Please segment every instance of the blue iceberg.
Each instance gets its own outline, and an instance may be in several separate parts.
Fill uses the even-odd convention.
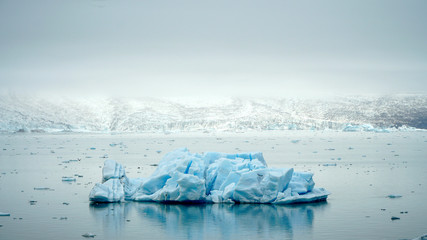
[[[261,152],[231,154],[212,152],[202,154],[189,152],[185,147],[166,154],[153,174],[148,178],[129,179],[125,173],[124,167],[113,160],[106,160],[103,169],[103,184],[97,183],[90,192],[89,199],[94,202],[118,202],[122,201],[167,202],[214,203],[244,203],[289,204],[303,202],[324,201],[330,193],[322,188],[314,188],[313,174],[308,172],[294,172],[293,168],[268,168]]]

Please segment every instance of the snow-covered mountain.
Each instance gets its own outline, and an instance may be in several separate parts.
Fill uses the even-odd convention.
[[[332,129],[341,130],[347,128],[349,124],[356,125],[371,124],[366,128],[397,128],[403,126],[423,129],[427,129],[427,95],[396,95],[369,97],[339,97],[323,99],[267,98],[242,98],[200,99],[165,99],[145,98],[137,99],[115,98],[85,98],[20,96],[9,94],[0,96],[0,132],[30,131],[78,131],[101,132],[159,132],[182,131],[236,131],[261,130],[316,129]]]

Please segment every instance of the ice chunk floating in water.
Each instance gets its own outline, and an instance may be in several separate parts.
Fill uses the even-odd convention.
[[[330,193],[322,188],[314,188],[313,174],[308,172],[294,172],[293,168],[282,168],[278,169],[268,168],[261,152],[232,154],[209,152],[204,154],[190,153],[187,149],[183,148],[171,152],[165,155],[152,175],[148,178],[130,179],[126,177],[124,166],[112,160],[105,160],[103,171],[103,184],[97,183],[91,191],[89,197],[92,202],[119,202],[124,200],[137,201],[178,202],[227,203],[259,203],[288,204],[304,202],[324,201]]]

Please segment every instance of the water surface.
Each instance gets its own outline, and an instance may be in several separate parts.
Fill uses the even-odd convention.
[[[427,208],[425,204],[427,197],[427,133],[422,132],[370,133],[359,133],[296,131],[238,134],[234,133],[212,134],[115,134],[80,134],[72,133],[50,134],[10,134],[0,135],[0,212],[10,212],[11,217],[0,217],[0,239],[83,239],[82,234],[89,232],[96,234],[95,239],[118,239],[133,238],[156,239],[229,239],[233,238],[266,239],[411,239],[427,232]],[[88,200],[88,193],[94,184],[101,181],[101,168],[106,158],[117,160],[126,166],[127,174],[130,178],[149,176],[164,153],[179,147],[187,147],[193,152],[216,151],[229,152],[262,151],[269,167],[293,167],[297,171],[313,171],[316,186],[325,188],[333,194],[323,203],[282,206],[243,204],[171,205],[129,202],[112,204],[91,204]],[[62,176],[76,177],[76,182],[62,182]],[[386,198],[391,194],[399,194],[401,198]],[[398,216],[398,220],[390,219]]]

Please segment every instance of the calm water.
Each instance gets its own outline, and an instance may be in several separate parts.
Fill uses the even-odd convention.
[[[420,132],[404,133],[359,133],[288,131],[263,133],[211,135],[207,134],[135,135],[79,134],[20,134],[0,135],[0,212],[12,213],[10,217],[0,217],[0,239],[84,239],[81,235],[88,232],[96,234],[95,239],[121,239],[132,238],[155,239],[233,239],[237,238],[254,239],[411,239],[427,233],[427,133]],[[192,152],[215,151],[231,152],[262,151],[269,167],[293,167],[298,171],[311,171],[315,173],[314,179],[317,187],[324,187],[332,193],[327,202],[321,203],[286,206],[256,205],[170,205],[130,202],[114,204],[91,204],[88,200],[88,194],[93,185],[101,180],[101,168],[106,157],[119,161],[125,165],[129,177],[147,176],[153,172],[156,164],[165,153],[178,147],[188,147]],[[76,176],[76,182],[67,183],[61,181],[62,176]],[[388,194],[397,194],[403,197],[393,199],[387,198]],[[50,190],[35,190],[42,187]],[[392,221],[393,216],[401,219]],[[337,166],[323,166],[332,163]]]

